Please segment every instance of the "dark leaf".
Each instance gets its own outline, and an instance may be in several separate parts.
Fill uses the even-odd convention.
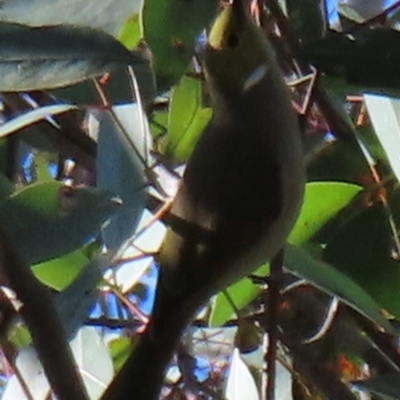
[[[392,245],[392,232],[390,226],[388,213],[380,203],[359,214],[342,227],[332,239],[328,242],[323,254],[323,258],[337,269],[351,278],[359,285],[380,305],[398,318],[400,317],[400,298],[398,288],[400,284],[400,271],[398,263],[391,258]]]
[[[113,35],[117,33],[126,16],[139,11],[141,0],[103,0],[100,2],[97,0],[30,0],[27,2],[23,0],[2,1],[0,11],[0,20],[5,21],[13,21],[34,26],[66,24],[82,25],[103,30]]]
[[[0,22],[0,46],[2,50],[0,56],[0,71],[2,78],[0,85],[0,91],[24,91],[66,86],[103,73],[108,72],[120,65],[141,65],[144,61],[138,56],[130,52],[110,35],[98,30],[70,25],[58,26],[44,26],[32,28],[28,26],[12,23]]]
[[[154,70],[156,74],[157,86],[159,91],[164,91],[177,82],[183,75],[186,71],[193,53],[196,36],[200,34],[202,29],[207,28],[211,20],[217,9],[218,1],[214,0],[191,1],[155,0],[145,0],[141,15],[142,21],[144,38],[151,48],[154,59]]]
[[[394,87],[398,88],[400,85],[400,32],[392,29],[384,28],[377,28],[373,29],[364,29],[347,35],[342,33],[332,33],[320,41],[305,48],[300,56],[307,61],[317,67],[320,71],[333,76],[340,76],[346,79],[350,83],[367,87]]]
[[[390,375],[386,375],[376,376],[364,381],[357,381],[352,383],[361,390],[365,390],[371,393],[382,396],[397,400],[400,399],[400,374],[392,374]]]
[[[18,251],[28,264],[33,264],[57,257],[76,249],[95,237],[99,233],[102,226],[117,209],[118,204],[110,192],[86,187],[71,188],[60,182],[53,181],[35,184],[27,187],[13,195],[0,207],[0,223],[7,236],[12,240]]]
[[[291,245],[285,247],[285,268],[294,274],[307,280],[328,294],[337,296],[341,300],[368,318],[376,324],[381,326],[389,333],[394,334],[395,330],[388,321],[384,318],[378,305],[360,286],[347,276],[330,265],[316,260],[303,250]]]

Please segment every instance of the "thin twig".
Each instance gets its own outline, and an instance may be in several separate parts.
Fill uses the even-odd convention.
[[[146,230],[150,228],[150,226],[161,219],[170,211],[174,198],[171,198],[165,201],[165,202],[160,208],[150,219],[143,227],[136,232],[135,233],[133,237],[130,241],[132,243],[140,237]]]
[[[138,105],[141,130],[143,134],[143,153],[145,158],[145,162],[146,166],[149,165],[149,161],[148,156],[150,153],[150,149],[148,145],[149,144],[145,133],[147,130],[147,123],[146,123],[144,110],[145,110],[140,93],[139,86],[132,66],[128,65],[127,69],[127,73],[129,78],[132,94],[135,98]]]
[[[98,318],[89,318],[89,319],[85,321],[85,325],[88,326],[102,327],[103,328],[105,327],[111,329],[132,329],[137,328],[140,324],[134,321],[131,321],[123,319],[116,319],[110,318],[103,316],[102,316]]]
[[[326,33],[329,29],[330,28],[329,17],[328,9],[327,0],[321,0],[321,1],[320,5],[323,19],[324,27],[324,33]]]
[[[266,354],[267,376],[265,391],[265,400],[274,400],[275,395],[276,360],[277,356],[278,326],[278,314],[280,294],[280,290],[282,285],[283,267],[283,260],[284,254],[282,249],[272,260],[270,264],[270,274],[268,278],[269,283],[267,295],[267,322],[266,326],[268,327],[268,349]]]
[[[116,127],[117,127],[116,132],[119,136],[122,143],[126,148],[132,150],[138,159],[150,184],[164,197],[168,196],[162,187],[158,182],[152,166],[148,164],[149,161],[147,157],[148,153],[143,156],[137,148],[135,143],[126,129],[118,117],[111,104],[110,104],[102,87],[96,79],[93,79],[92,81],[103,105],[108,112]],[[138,110],[141,126],[143,130],[143,135],[145,135],[147,125],[146,125],[144,112],[142,108],[141,100],[138,104]],[[147,149],[147,138],[144,136],[145,150]],[[134,81],[130,84],[134,86]],[[134,80],[134,74],[132,78]],[[127,153],[131,155],[131,152]]]
[[[113,286],[113,291],[116,296],[121,302],[124,306],[128,308],[131,314],[136,315],[142,323],[146,325],[149,321],[149,317],[139,309],[139,307],[126,298],[119,290],[118,288],[114,287]]]
[[[138,158],[141,164],[145,171],[149,168],[147,164],[145,159],[137,148],[135,144],[123,125],[120,121],[108,100],[105,94],[103,89],[97,80],[93,79],[93,83],[98,94],[105,108],[109,113],[111,117],[117,128],[117,132],[119,132],[121,139],[128,148],[133,150],[133,151]]]
[[[113,260],[112,267],[117,267],[124,264],[131,262],[136,262],[144,260],[144,259],[154,257],[157,253],[156,251],[155,253],[149,252],[143,252],[143,254],[140,254],[132,256],[123,257]]]

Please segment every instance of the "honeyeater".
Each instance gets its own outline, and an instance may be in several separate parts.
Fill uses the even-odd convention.
[[[177,194],[168,217],[169,227],[157,260],[160,271],[151,319],[144,333],[139,339],[127,361],[105,394],[102,400],[158,400],[164,372],[182,332],[198,309],[214,294],[239,279],[251,273],[254,269],[272,258],[282,248],[298,214],[302,202],[304,183],[301,142],[297,119],[293,111],[286,86],[277,65],[274,53],[260,28],[252,20],[243,0],[235,0],[223,6],[210,29],[204,56],[205,77],[212,103],[213,116],[200,138],[189,160]]]

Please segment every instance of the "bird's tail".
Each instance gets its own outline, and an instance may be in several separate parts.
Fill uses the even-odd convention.
[[[158,400],[160,388],[162,385],[165,367],[171,359],[176,343],[176,336],[179,338],[179,334],[174,337],[169,334],[154,341],[148,329],[138,340],[128,359],[111,384],[103,396],[101,400]]]
[[[144,333],[137,341],[128,359],[111,384],[101,399],[102,400],[158,400],[160,390],[162,386],[165,369],[171,359],[182,332],[189,322],[198,305],[178,300],[173,294],[163,290],[158,290],[151,320]]]

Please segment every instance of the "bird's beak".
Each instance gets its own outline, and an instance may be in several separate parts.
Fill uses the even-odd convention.
[[[216,50],[220,49],[224,47],[227,35],[231,29],[231,24],[241,24],[241,21],[244,21],[246,15],[246,11],[245,6],[243,0],[231,0],[231,2],[229,3],[222,4],[222,10],[215,19],[211,28],[208,35],[208,44],[211,48]]]

